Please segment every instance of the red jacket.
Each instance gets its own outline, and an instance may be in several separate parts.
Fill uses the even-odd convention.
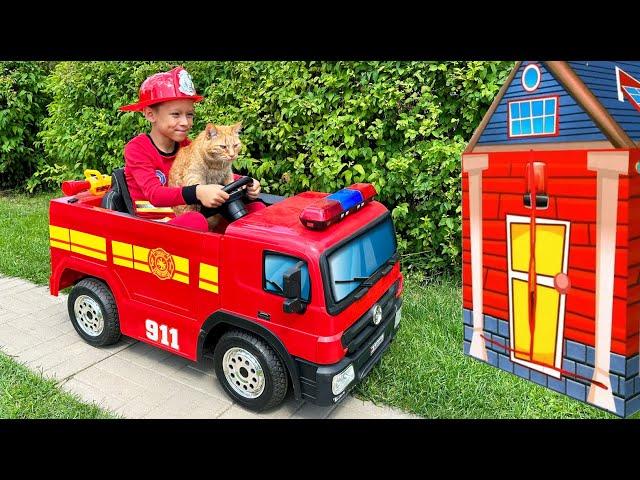
[[[195,192],[196,186],[174,187],[168,187],[169,172],[180,148],[187,146],[192,142],[188,138],[183,141],[169,154],[159,151],[148,134],[140,134],[126,144],[124,149],[125,165],[125,177],[136,213],[147,218],[171,218],[176,216],[170,207],[179,205],[192,204],[199,204]],[[234,173],[234,180],[240,177]]]

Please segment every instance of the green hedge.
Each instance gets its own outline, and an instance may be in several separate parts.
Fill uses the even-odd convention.
[[[0,188],[8,188],[23,184],[34,172],[38,163],[43,162],[43,157],[37,136],[46,113],[46,107],[51,99],[45,91],[45,82],[53,64],[48,62],[0,62]]]
[[[408,262],[431,271],[460,269],[460,154],[514,64],[505,62],[184,62],[199,93],[205,94],[205,100],[197,105],[193,136],[208,122],[227,123],[242,121],[244,149],[235,169],[260,179],[266,192],[288,195],[308,189],[330,192],[355,182],[372,182],[377,188],[380,200],[392,210],[403,254]],[[140,83],[151,73],[169,69],[181,62],[60,62],[48,80],[48,91],[53,98],[40,137],[48,159],[29,181],[29,188],[57,187],[62,180],[81,176],[83,168],[96,168],[105,172],[123,164],[122,150],[126,141],[147,128],[140,114],[119,112],[116,107],[136,100]]]

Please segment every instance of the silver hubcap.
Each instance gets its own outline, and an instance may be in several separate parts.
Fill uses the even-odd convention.
[[[89,296],[85,295],[81,295],[74,301],[74,311],[76,320],[83,332],[90,336],[95,337],[99,336],[104,331],[104,320],[101,308],[95,300]]]
[[[259,397],[264,390],[265,386],[264,374],[261,365],[253,354],[242,348],[235,347],[226,351],[223,357],[223,369],[225,377],[228,383],[237,393],[243,397],[253,399]]]

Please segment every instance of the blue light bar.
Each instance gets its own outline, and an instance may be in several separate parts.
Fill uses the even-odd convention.
[[[357,190],[346,189],[342,189],[326,197],[329,200],[333,200],[338,201],[341,205],[344,211],[346,211],[362,202],[363,202],[363,196],[361,192]]]

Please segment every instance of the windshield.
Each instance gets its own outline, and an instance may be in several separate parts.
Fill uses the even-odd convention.
[[[394,253],[396,249],[396,244],[393,226],[390,217],[388,218],[361,235],[355,238],[331,253],[328,258],[330,286],[336,303],[342,300],[359,286],[365,280],[383,265]]]

